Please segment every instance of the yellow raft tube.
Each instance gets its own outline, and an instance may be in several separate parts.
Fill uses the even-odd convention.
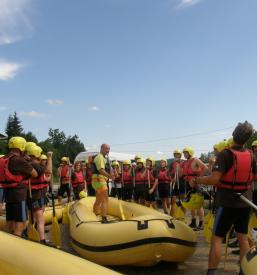
[[[196,246],[196,233],[184,223],[150,208],[145,207],[134,203],[126,202],[113,198],[109,198],[108,207],[108,219],[112,221],[107,224],[102,224],[99,218],[93,212],[94,197],[87,197],[71,205],[69,213],[71,244],[78,254],[87,259],[102,265],[127,265],[150,266],[162,261],[173,262],[183,262],[194,253]]]
[[[25,240],[3,232],[0,232],[0,241],[1,245],[0,256],[0,274],[11,275],[44,275],[49,274],[60,275],[83,274],[119,274],[115,272],[80,258],[56,249],[33,242]]]
[[[256,247],[252,247],[247,253],[245,257],[243,259],[241,265],[242,270],[244,275],[253,275],[257,273],[257,249]]]

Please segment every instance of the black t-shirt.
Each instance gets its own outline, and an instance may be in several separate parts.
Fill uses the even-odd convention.
[[[8,170],[14,175],[23,175],[28,178],[29,178],[33,169],[32,165],[21,156],[13,156],[10,160]],[[26,199],[26,195],[27,189],[26,185],[22,184],[18,184],[17,187],[13,188],[8,188],[6,191],[6,198],[5,198],[7,203],[16,203],[22,201]],[[6,157],[10,156],[10,154],[9,153]]]
[[[233,194],[236,192],[230,189],[218,189],[217,187],[216,198],[216,205],[218,206],[236,208],[241,208],[248,207],[248,205],[242,201]],[[218,154],[217,159],[213,167],[213,171],[217,171],[223,174],[224,174],[229,171],[229,170],[233,165],[233,153],[229,150],[225,150]],[[256,161],[254,157],[253,159],[252,166],[252,170],[253,174],[256,174],[257,170],[256,165]],[[244,193],[244,196],[251,200],[252,198],[252,192],[253,191],[249,190],[248,191]],[[238,151],[244,151],[243,147],[235,146],[231,149]]]

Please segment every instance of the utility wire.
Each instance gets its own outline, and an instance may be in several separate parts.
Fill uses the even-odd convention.
[[[233,128],[233,125],[232,127],[228,127],[226,128],[209,131],[196,133],[192,134],[185,135],[181,136],[177,136],[164,138],[155,139],[143,141],[139,141],[126,143],[112,144],[111,143],[111,147],[120,146],[130,145],[139,144],[153,143],[161,141],[172,140],[184,138],[196,136],[206,135],[214,133],[221,132],[225,130],[228,130]]]

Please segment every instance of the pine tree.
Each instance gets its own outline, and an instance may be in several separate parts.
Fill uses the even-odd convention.
[[[14,136],[24,136],[23,128],[20,119],[18,117],[16,112],[14,112],[14,115],[9,115],[7,122],[5,131],[9,139],[10,138]]]

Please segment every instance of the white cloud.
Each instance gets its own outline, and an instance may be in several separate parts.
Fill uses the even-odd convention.
[[[90,111],[95,112],[100,111],[100,108],[97,106],[91,106],[91,107],[87,109]]]
[[[22,64],[11,62],[3,60],[0,60],[0,80],[9,80],[15,77],[17,73],[24,65]]]
[[[37,118],[45,118],[46,116],[46,114],[34,111],[29,111],[31,112],[20,112],[20,116],[26,117]]]
[[[177,6],[177,8],[185,8],[193,6],[201,2],[203,0],[180,0],[180,2]]]
[[[61,105],[65,102],[63,100],[55,99],[48,99],[46,102],[50,105]]]
[[[158,155],[162,155],[165,154],[161,151],[157,151],[156,154]]]
[[[0,106],[0,111],[5,111],[7,108],[4,106]]]
[[[18,40],[23,39],[21,38],[33,29],[28,16],[31,0],[0,0],[0,45],[13,43]]]

